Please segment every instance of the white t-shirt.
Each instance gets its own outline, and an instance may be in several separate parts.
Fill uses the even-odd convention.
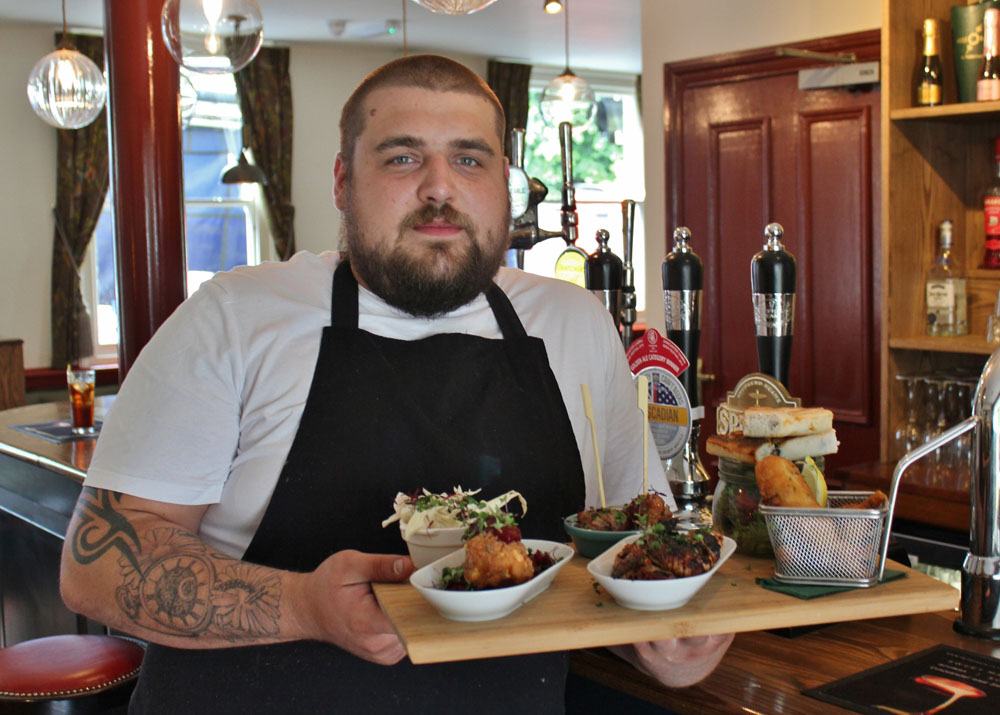
[[[198,533],[209,544],[236,558],[244,552],[262,518],[296,433],[314,372],[323,328],[330,324],[333,273],[340,253],[332,251],[316,255],[300,252],[287,262],[240,268],[216,275],[182,303],[138,356],[105,419],[84,485],[176,504],[209,504]],[[543,278],[514,269],[502,268],[495,280],[509,298],[529,335],[542,338],[575,434],[585,474],[587,505],[599,504],[597,471],[590,425],[584,413],[580,385],[587,384],[592,395],[606,504],[622,504],[642,491],[642,419],[622,345],[608,312],[589,292],[563,281]],[[484,296],[440,318],[413,318],[359,286],[359,328],[386,337],[411,340],[447,332],[501,339],[498,325]],[[647,453],[650,487],[670,495],[651,437]],[[389,499],[384,514],[369,515],[377,522],[392,513]],[[350,484],[344,484],[344,498],[350,498]]]

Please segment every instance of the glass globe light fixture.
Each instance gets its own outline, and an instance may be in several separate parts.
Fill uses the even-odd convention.
[[[165,0],[161,14],[161,28],[166,45],[170,53],[181,66],[191,71],[212,74],[234,73],[253,60],[260,48],[263,36],[261,10],[256,0]]]
[[[563,122],[569,122],[575,131],[581,131],[590,126],[596,114],[596,102],[594,93],[588,83],[566,68],[563,74],[551,81],[543,91],[540,101],[540,111],[547,126],[556,127]]]
[[[102,71],[91,59],[64,43],[59,49],[46,55],[37,62],[31,72],[27,86],[27,94],[31,107],[40,118],[52,126],[62,129],[79,129],[92,123],[100,113],[106,103],[107,85]]]
[[[562,74],[551,81],[543,91],[540,101],[540,111],[544,122],[550,127],[557,128],[561,122],[570,122],[574,132],[579,132],[590,126],[595,116],[597,107],[594,92],[586,81],[573,73],[569,67],[569,38],[568,21],[569,9],[568,2],[564,2],[565,47],[566,66]]]
[[[433,12],[455,15],[470,14],[478,11],[494,3],[497,0],[412,0],[417,4]]]

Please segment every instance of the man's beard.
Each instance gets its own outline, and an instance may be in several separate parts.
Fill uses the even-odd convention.
[[[489,286],[502,263],[507,247],[508,222],[487,231],[485,249],[476,239],[476,230],[470,219],[447,204],[438,207],[427,205],[409,215],[401,222],[397,239],[386,252],[366,239],[355,217],[350,198],[343,213],[344,242],[352,267],[370,290],[392,306],[418,317],[433,317],[447,313],[472,301]],[[436,219],[442,219],[464,229],[466,235],[459,243],[453,240],[418,246],[407,246],[405,232],[415,226],[430,223]],[[407,248],[415,248],[418,254]]]

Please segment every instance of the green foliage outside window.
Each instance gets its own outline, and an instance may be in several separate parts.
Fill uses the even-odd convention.
[[[557,129],[549,127],[545,124],[538,109],[541,89],[530,91],[530,107],[526,131],[525,170],[528,175],[539,179],[549,188],[547,200],[560,201],[562,183],[561,154]],[[596,121],[583,132],[573,132],[573,184],[604,185],[613,184],[616,180],[616,172],[623,157],[622,147],[614,141],[614,131],[601,132]],[[598,101],[603,100],[610,104],[615,101],[610,97],[604,98],[598,97]]]

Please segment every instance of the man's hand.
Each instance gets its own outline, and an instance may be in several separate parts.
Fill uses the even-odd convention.
[[[662,640],[610,647],[611,651],[633,665],[642,672],[654,678],[667,687],[676,688],[688,687],[702,680],[712,672],[721,660],[734,638],[734,634],[724,634],[687,638]]]
[[[306,633],[313,633],[314,638],[332,643],[361,658],[383,665],[395,664],[405,656],[405,648],[375,599],[370,584],[374,582],[401,582],[408,578],[414,569],[411,559],[401,556],[367,554],[356,551],[345,550],[328,557],[312,574],[306,574],[299,604],[303,610],[301,626]]]

